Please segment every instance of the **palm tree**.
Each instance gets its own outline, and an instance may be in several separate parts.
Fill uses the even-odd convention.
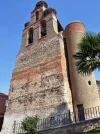
[[[98,69],[100,72],[100,34],[90,33],[86,33],[83,37],[81,41],[78,45],[79,51],[74,55],[73,56],[76,60],[76,65],[78,73],[81,73],[87,75],[91,74],[94,70]]]

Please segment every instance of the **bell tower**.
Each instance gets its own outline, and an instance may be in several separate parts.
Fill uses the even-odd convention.
[[[30,21],[25,23],[23,33],[22,39],[22,43],[21,47],[24,48],[27,46],[34,44],[39,43],[40,40],[46,38],[50,38],[48,39],[52,38],[58,34],[58,21],[56,15],[56,10],[52,8],[49,8],[47,3],[45,1],[41,1],[37,3],[34,10],[31,13],[31,19]]]
[[[36,4],[35,8],[31,13],[31,19],[26,24],[25,22],[24,29],[22,35],[22,40],[21,47],[16,59],[16,64],[12,74],[12,77],[10,85],[9,94],[9,98],[8,107],[6,112],[3,126],[3,130],[4,134],[12,134],[12,126],[15,120],[20,123],[26,115],[31,115],[35,116],[37,114],[41,118],[45,118],[56,115],[57,114],[62,114],[67,113],[70,111],[72,112],[73,110],[71,94],[67,74],[67,68],[65,56],[63,37],[63,29],[60,23],[57,18],[56,14],[56,10],[50,7],[48,7],[48,5],[45,1],[41,1]]]

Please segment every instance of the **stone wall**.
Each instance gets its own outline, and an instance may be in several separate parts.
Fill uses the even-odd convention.
[[[30,21],[23,31],[22,42],[21,47],[16,59],[16,64],[12,74],[12,77],[10,85],[9,94],[9,98],[8,107],[6,111],[2,132],[5,134],[11,134],[12,132],[12,127],[15,120],[21,122],[23,118],[27,115],[31,115],[35,116],[36,114],[41,118],[46,118],[53,115],[67,113],[70,109],[71,113],[73,110],[71,92],[67,75],[67,67],[65,55],[64,51],[63,32],[62,33],[58,33],[58,27],[57,18],[53,12],[45,16],[41,16],[40,20],[36,21],[37,20],[31,19]],[[46,21],[46,27],[47,33],[44,37],[40,36],[41,32],[41,23],[42,19]],[[33,41],[30,45],[28,39],[29,33],[29,29],[32,28],[33,30]]]
[[[65,75],[66,69],[66,65],[64,60],[64,56],[62,45],[63,47],[63,40],[56,36],[57,37],[41,42],[35,46],[34,44],[28,48],[23,49],[22,48],[20,53],[18,54],[17,59],[16,65],[13,73],[11,82],[10,87],[9,104],[7,110],[8,113],[23,111],[26,109],[30,110],[34,108],[33,107],[37,109],[37,108],[42,107],[44,110],[46,106],[47,107],[55,106],[60,105],[65,102],[69,104],[70,110],[72,105],[71,102],[71,97],[68,80],[67,79],[67,72]]]
[[[42,41],[38,44],[33,44],[30,46],[21,49],[17,57],[16,65],[12,75],[12,78],[10,86],[9,95],[9,102],[7,110],[5,115],[3,127],[2,132],[4,132],[4,134],[11,134],[12,132],[12,126],[15,120],[21,122],[25,115],[33,115],[33,116],[37,114],[40,118],[44,118],[57,114],[65,113],[69,110],[73,111],[72,110],[72,101],[71,94],[66,71],[67,69],[64,54],[64,45],[62,36],[58,35],[51,39],[45,39],[45,41]],[[9,124],[10,121],[10,126]]]
[[[86,132],[94,129],[100,129],[100,118],[96,119],[94,119],[86,121],[79,123],[74,124],[67,126],[57,128],[43,131],[37,133],[40,134],[77,134],[82,132]]]
[[[81,134],[79,133],[90,131],[96,129],[96,130],[100,130],[100,118],[94,118],[96,119],[86,120],[88,121],[83,121],[78,123],[74,123],[70,125],[66,125],[62,127],[59,126],[59,127],[48,129],[37,132],[37,134]],[[13,134],[13,132],[9,133],[12,134]],[[17,134],[19,133],[14,133]],[[3,132],[2,134],[4,134]],[[20,134],[22,134],[21,132]]]

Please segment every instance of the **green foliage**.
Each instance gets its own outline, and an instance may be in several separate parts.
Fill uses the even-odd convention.
[[[36,134],[36,133],[38,129],[38,125],[39,119],[36,115],[35,117],[31,116],[28,116],[22,121],[21,126],[22,124],[22,129],[30,134]]]
[[[95,69],[98,69],[100,72],[100,34],[90,33],[86,33],[83,37],[80,43],[78,44],[79,52],[78,52],[74,55],[73,56],[77,61],[76,60],[76,65],[78,73],[81,73],[86,75],[86,74],[88,75],[92,73]]]
[[[100,130],[92,130],[88,132],[78,133],[81,134],[100,134]]]

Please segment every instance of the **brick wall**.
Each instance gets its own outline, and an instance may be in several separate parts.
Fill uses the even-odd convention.
[[[4,115],[6,108],[6,107],[5,103],[8,98],[8,96],[4,94],[0,93],[0,115]]]
[[[6,102],[7,98],[8,100],[8,96],[2,93],[0,93],[0,131],[2,127],[4,114],[6,110],[6,104],[5,106]]]

